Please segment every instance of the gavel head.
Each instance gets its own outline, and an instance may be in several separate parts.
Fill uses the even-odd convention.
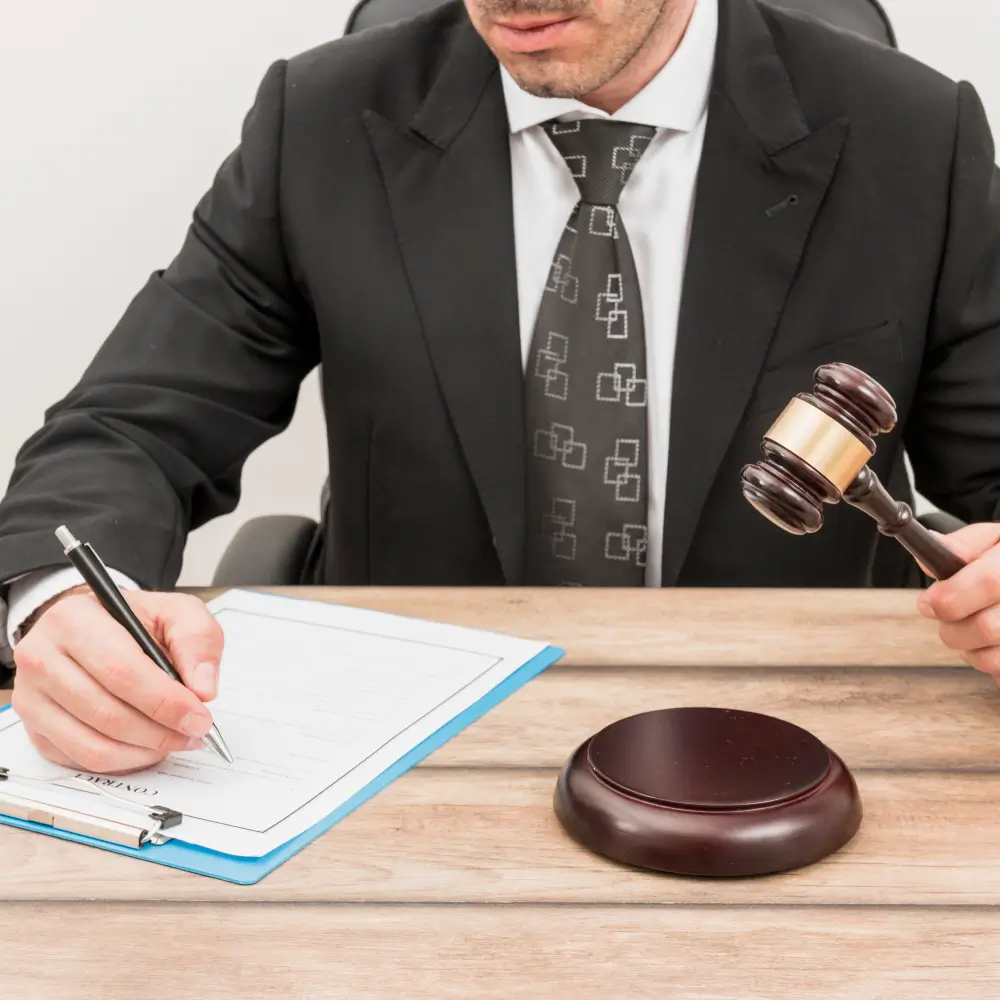
[[[822,503],[837,503],[877,450],[873,436],[891,431],[897,422],[894,399],[876,382],[860,370],[841,362],[820,366],[814,373],[814,390],[802,393],[793,398],[765,435],[762,444],[764,461],[743,468],[741,476],[743,495],[764,516],[790,533],[801,535],[817,531],[823,523]]]

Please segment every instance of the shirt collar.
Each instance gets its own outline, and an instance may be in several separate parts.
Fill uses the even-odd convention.
[[[501,65],[501,73],[510,130],[513,134],[556,118],[598,117],[684,132],[692,131],[700,120],[707,105],[713,70],[718,23],[718,0],[698,0],[681,42],[668,62],[643,90],[612,115],[573,99],[536,97],[523,91]]]

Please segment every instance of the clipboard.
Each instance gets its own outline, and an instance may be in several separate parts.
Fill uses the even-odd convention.
[[[183,815],[167,806],[147,808],[101,790],[80,791],[79,809],[46,807],[42,799],[33,799],[28,791],[42,779],[24,779],[5,771],[0,763],[0,824],[22,829],[240,885],[255,885],[333,826],[565,655],[565,650],[550,645],[484,695],[388,767],[341,806],[307,830],[259,858],[231,855],[183,842]],[[99,798],[103,805],[108,798],[130,803],[135,812],[134,822],[111,826],[93,806]],[[10,710],[10,705],[0,707],[0,713]]]

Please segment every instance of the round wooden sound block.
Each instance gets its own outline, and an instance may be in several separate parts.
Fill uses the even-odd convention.
[[[566,762],[557,783],[554,806],[559,820],[574,839],[599,854],[630,865],[673,874],[703,876],[750,876],[789,870],[817,862],[842,848],[858,831],[863,811],[855,781],[840,758],[809,732],[784,721],[757,713],[714,708],[681,708],[644,713],[615,722],[583,743]]]

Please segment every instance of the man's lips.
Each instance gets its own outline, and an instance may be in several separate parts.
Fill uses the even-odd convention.
[[[501,19],[497,23],[502,26],[516,30],[529,30],[536,29],[570,19],[571,15],[519,15],[513,17]]]
[[[531,52],[550,48],[559,43],[577,19],[573,16],[554,16],[524,15],[497,21],[494,28],[499,40],[509,50],[517,52]]]

